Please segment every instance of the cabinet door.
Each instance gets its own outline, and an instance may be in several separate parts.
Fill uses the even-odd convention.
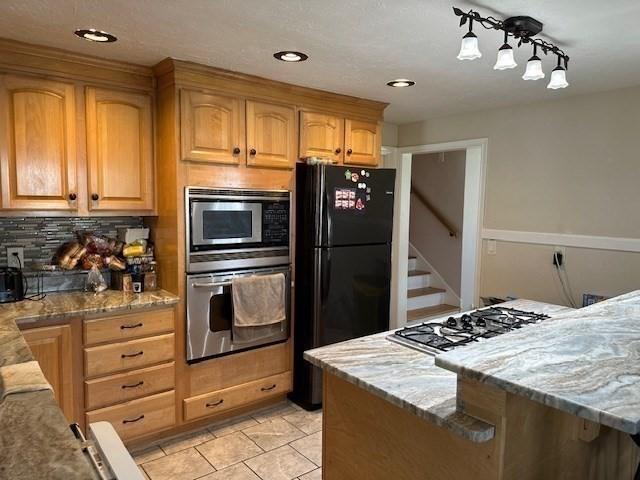
[[[89,175],[89,209],[93,211],[106,210],[152,210],[154,206],[154,179],[152,114],[151,97],[147,95],[87,87],[86,92],[87,132],[87,152]]]
[[[37,328],[21,331],[35,359],[39,364],[47,381],[52,385],[55,397],[66,418],[70,422],[74,421],[73,378],[73,370],[71,330],[70,325],[57,326]]]
[[[180,120],[181,150],[181,160],[231,164],[239,164],[241,159],[245,157],[244,140],[244,115],[242,109],[242,101],[238,98],[210,94],[188,90],[180,90],[181,114]]]
[[[343,156],[344,132],[344,120],[336,116],[324,114],[308,112],[302,112],[300,123],[300,140],[299,157],[317,156],[321,157],[330,158],[339,163],[342,162]]]
[[[76,210],[77,178],[75,93],[73,85],[41,79],[6,75],[0,79],[0,149],[2,196],[2,207],[14,209],[61,210]]]
[[[246,101],[247,164],[251,166],[262,167],[293,168],[296,160],[295,153],[295,108],[251,101]]]
[[[381,131],[378,123],[346,119],[345,124],[345,164],[377,166],[379,162],[381,147]]]

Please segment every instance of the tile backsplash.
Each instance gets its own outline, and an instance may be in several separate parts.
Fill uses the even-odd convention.
[[[135,228],[143,226],[143,217],[0,217],[0,265],[7,265],[7,247],[24,247],[25,266],[28,268],[31,263],[49,263],[59,246],[76,238],[76,231],[89,231],[108,236],[115,237],[117,233],[117,228],[126,227]]]

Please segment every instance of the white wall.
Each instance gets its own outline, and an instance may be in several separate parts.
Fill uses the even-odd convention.
[[[638,153],[638,140],[640,132],[640,87],[555,100],[549,91],[550,101],[453,116],[399,126],[398,131],[398,146],[426,144],[485,137],[489,139],[484,227],[493,229],[580,234],[587,235],[640,238],[640,157]],[[496,256],[490,255],[483,249],[481,280],[481,295],[512,295],[556,302],[561,301],[551,265],[552,246],[544,246],[498,242]],[[640,287],[640,254],[581,249],[567,249],[567,270],[578,298],[585,291],[614,295]]]
[[[412,159],[411,183],[428,201],[455,229],[457,233],[462,233],[465,175],[466,150],[416,155]],[[448,229],[442,225],[433,213],[413,195],[411,201],[409,241],[438,272],[459,298],[460,293],[462,242],[462,234],[456,238],[450,237]]]

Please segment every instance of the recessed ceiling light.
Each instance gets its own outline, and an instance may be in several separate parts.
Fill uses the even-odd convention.
[[[102,31],[95,29],[78,29],[73,33],[77,36],[83,39],[94,42],[109,43],[117,41],[117,37],[107,32]]]
[[[391,87],[401,88],[405,87],[409,87],[415,85],[415,82],[407,79],[397,79],[387,82],[387,85]]]
[[[281,51],[272,55],[277,59],[286,62],[299,62],[304,61],[308,59],[308,55],[301,52],[293,51]]]

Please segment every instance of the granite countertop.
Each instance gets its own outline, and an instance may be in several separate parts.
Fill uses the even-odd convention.
[[[572,311],[540,324],[462,349],[437,356],[435,363],[464,377],[468,377],[600,424],[631,434],[640,433],[640,290],[578,310]]]
[[[393,404],[437,425],[448,429],[474,442],[483,442],[492,439],[495,432],[493,426],[457,410],[456,404],[457,384],[457,375],[439,367],[434,363],[436,357],[395,343],[386,338],[391,332],[386,332],[315,349],[305,352],[305,358],[313,364],[388,401]],[[564,307],[526,300],[515,300],[502,305],[553,316],[572,310]]]
[[[74,480],[84,480],[97,478],[92,467],[81,451],[79,442],[75,439],[51,391],[42,391],[10,395],[0,403],[0,478],[24,479],[43,478]],[[179,298],[163,290],[136,294],[109,290],[98,294],[78,292],[48,294],[42,301],[27,301],[0,305],[0,366],[26,362],[34,359],[17,325],[32,324],[41,320],[61,319],[83,315],[115,312],[177,303]]]

